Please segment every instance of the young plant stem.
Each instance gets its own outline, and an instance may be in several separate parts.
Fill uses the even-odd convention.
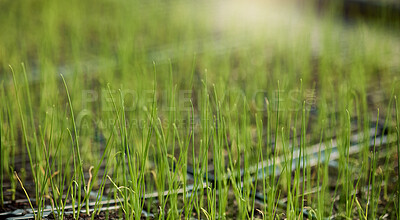
[[[6,152],[3,148],[3,137],[2,139],[3,134],[2,123],[3,123],[2,116],[0,113],[0,207],[2,208],[4,207],[4,203],[3,186],[3,182],[4,178],[3,176],[5,153]]]
[[[371,216],[374,220],[376,215],[376,211],[375,206],[376,208],[375,193],[376,189],[375,182],[375,176],[377,163],[376,152],[376,139],[379,121],[379,108],[376,110],[378,111],[377,115],[377,119],[375,129],[374,140],[372,156],[372,160],[371,175],[370,173],[372,185],[371,192],[371,198],[370,196],[371,204]],[[367,206],[367,211],[365,212],[365,216],[369,215],[368,214],[368,208]]]
[[[30,164],[32,171],[34,171],[35,169],[35,167],[33,163],[33,160],[30,149],[28,138],[26,130],[25,121],[23,116],[22,109],[19,96],[17,83],[14,71],[10,64],[9,68],[11,69],[14,85],[16,96],[19,114],[20,116],[23,134],[26,150],[28,154]],[[33,172],[32,172],[33,178],[35,182],[37,182],[37,177],[35,172]],[[39,194],[37,190],[36,191],[36,197],[39,198]],[[36,190],[38,185],[36,184]],[[24,155],[23,158],[25,158]]]
[[[398,111],[397,96],[394,96],[395,106],[396,124],[397,142],[397,155],[400,155],[400,127]],[[400,175],[397,175],[397,185],[398,183],[397,190],[397,219],[399,220],[400,218],[399,209],[400,211]],[[400,158],[399,156],[397,157],[398,161],[398,174],[400,174]]]
[[[306,177],[305,179],[306,171],[306,164],[305,159],[306,155],[305,150],[306,150],[305,141],[306,136],[305,117],[305,101],[303,102],[302,115],[302,128],[301,143],[300,150],[301,148],[303,153],[299,159],[299,160],[302,159],[302,173],[303,175],[302,180],[302,184],[301,209],[300,211],[301,215],[301,220],[304,217],[302,213],[304,212],[304,201],[305,189],[305,185]]]
[[[34,209],[29,196],[21,180],[18,176],[17,172],[15,171],[14,170],[14,174],[16,178],[19,182],[21,186],[21,188],[22,188],[29,203],[30,207],[32,210],[32,212],[34,216],[35,220],[37,219],[37,215],[34,213],[36,213],[35,210],[36,209]]]
[[[68,100],[73,129],[74,134],[74,138],[70,140],[75,144],[73,144],[73,148],[75,151],[78,162],[77,164],[78,178],[78,189],[78,208],[77,210],[78,216],[82,207],[80,203],[85,201],[81,201],[81,195],[82,187],[85,187],[85,181],[83,169],[83,162],[81,159],[79,141],[79,135],[76,126],[74,113],[72,103],[67,85],[63,75],[61,73],[60,75],[61,77],[65,88]],[[87,201],[86,206],[86,213],[89,213],[89,204]]]

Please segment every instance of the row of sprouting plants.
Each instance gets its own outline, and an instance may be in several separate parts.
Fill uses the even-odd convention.
[[[119,213],[129,219],[140,219],[144,211],[152,211],[160,219],[190,218],[194,213],[208,219],[225,218],[233,211],[238,219],[260,217],[266,219],[284,217],[290,219],[303,219],[305,210],[317,219],[335,216],[346,218],[375,219],[386,213],[398,218],[399,198],[398,193],[400,185],[398,174],[399,157],[392,156],[399,152],[399,125],[397,99],[393,90],[383,115],[378,108],[375,116],[370,118],[368,111],[351,96],[344,96],[336,113],[332,113],[328,99],[322,98],[317,105],[317,120],[312,121],[306,102],[287,102],[271,107],[267,99],[256,100],[266,106],[266,111],[252,111],[250,102],[244,96],[241,102],[225,102],[223,94],[204,78],[198,96],[188,100],[188,111],[159,111],[157,77],[155,65],[152,100],[149,105],[132,112],[125,109],[126,105],[122,89],[116,91],[107,84],[110,111],[97,112],[88,108],[83,115],[77,115],[74,99],[79,93],[70,91],[74,88],[61,74],[59,80],[59,99],[40,116],[35,101],[38,97],[32,94],[24,64],[17,73],[10,67],[14,83],[7,88],[1,83],[1,164],[1,203],[8,199],[14,199],[17,189],[24,192],[36,219],[43,219],[48,208],[58,218],[63,219],[68,204],[75,219],[82,211],[93,218],[102,210],[104,204],[100,201],[113,200],[120,207]],[[167,86],[169,106],[175,109],[178,97],[171,73]],[[331,162],[330,155],[334,146],[338,152],[337,173],[333,175],[329,169]],[[355,154],[350,154],[352,133],[359,134],[357,141],[362,148]],[[391,141],[384,144],[377,141],[378,124],[383,124],[384,133]],[[318,157],[311,158],[308,153],[310,146],[319,146]],[[95,118],[113,122],[104,127],[94,124]],[[132,120],[141,118],[147,123],[140,127],[132,126]],[[257,205],[256,193],[261,193],[264,197],[262,206]],[[145,199],[147,193],[158,192],[153,200]],[[371,121],[376,122],[375,133],[369,133]],[[286,107],[297,105],[299,111],[285,111]],[[7,192],[3,186],[7,180],[12,188]],[[383,199],[393,211],[381,207]],[[308,164],[311,159],[317,159],[315,167]],[[358,117],[355,131],[352,117]],[[190,179],[187,172],[189,165],[193,172]],[[264,164],[270,164],[273,169],[265,169]],[[299,100],[304,100],[303,93],[299,92]],[[232,204],[237,205],[237,210],[231,211]],[[302,80],[298,90],[303,91]],[[280,207],[284,198],[285,208]],[[26,187],[33,181],[34,187]],[[321,146],[326,146],[322,155]],[[184,118],[186,123],[178,124]],[[11,191],[11,197],[4,196]],[[85,119],[88,126],[83,126]],[[210,181],[211,173],[214,178]]]

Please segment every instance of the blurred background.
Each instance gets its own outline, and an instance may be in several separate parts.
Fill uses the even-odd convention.
[[[367,59],[372,68],[398,69],[399,41],[398,29],[399,25],[399,2],[392,0],[347,0],[335,1],[325,0],[291,1],[258,0],[244,1],[185,1],[181,0],[165,1],[111,1],[107,0],[95,1],[36,1],[0,1],[1,32],[0,37],[0,79],[9,78],[8,65],[17,66],[23,61],[31,74],[30,80],[44,82],[51,81],[58,73],[83,75],[87,77],[102,76],[98,81],[112,81],[126,75],[133,78],[135,74],[145,75],[148,70],[143,67],[155,61],[158,66],[167,63],[171,60],[177,70],[173,74],[184,75],[189,73],[193,57],[197,56],[196,67],[200,72],[207,68],[212,71],[211,78],[223,77],[228,72],[235,78],[251,76],[243,73],[246,69],[254,73],[258,66],[273,62],[278,59],[293,63],[296,68],[310,61],[326,56],[334,56],[340,62],[353,62],[348,51],[353,48]],[[228,65],[230,69],[239,71],[220,71],[213,66]],[[373,66],[377,59],[385,60],[386,67]],[[317,63],[309,63],[307,68],[311,69]],[[272,82],[276,81],[276,76],[271,72]],[[369,67],[365,67],[366,71],[375,71]]]

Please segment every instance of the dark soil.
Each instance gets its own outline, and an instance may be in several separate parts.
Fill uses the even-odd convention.
[[[15,201],[10,201],[4,204],[3,207],[0,207],[0,213],[9,212],[11,212],[15,210],[22,209],[30,209],[29,203],[25,200],[17,200]]]
[[[95,215],[94,219],[97,220],[109,219],[112,220],[121,219],[125,219],[124,214],[117,210],[110,210],[106,211],[102,211],[97,215]],[[88,220],[92,218],[92,216],[82,213],[79,216],[78,220]],[[69,219],[74,219],[72,214],[66,214],[68,215],[64,216],[64,219],[68,220]],[[47,219],[59,219],[56,217],[52,214],[50,214]],[[144,217],[143,219],[145,219]]]

